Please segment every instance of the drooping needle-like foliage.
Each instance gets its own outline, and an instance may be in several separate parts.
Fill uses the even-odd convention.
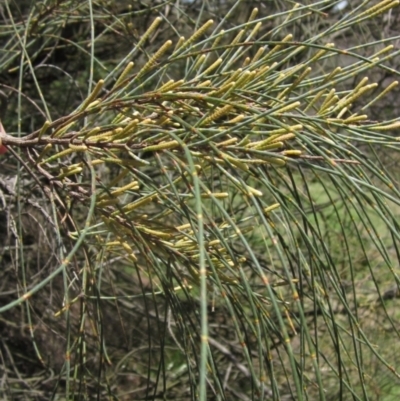
[[[399,289],[399,184],[395,169],[387,162],[400,157],[396,131],[400,126],[398,118],[378,120],[372,109],[396,89],[398,71],[388,65],[399,53],[389,41],[345,49],[329,41],[341,32],[397,10],[398,1],[384,1],[378,4],[365,2],[326,29],[300,40],[286,30],[292,23],[323,15],[325,2],[294,7],[277,13],[282,29],[263,30],[263,24],[271,24],[271,17],[259,17],[255,8],[247,22],[231,27],[210,19],[189,35],[168,38],[136,66],[132,59],[167,22],[158,16],[126,57],[104,73],[79,105],[63,117],[53,119],[49,113],[43,125],[23,138],[1,133],[1,143],[9,148],[35,183],[29,189],[48,205],[57,240],[58,265],[40,279],[25,278],[19,294],[0,308],[2,313],[41,296],[47,285],[61,273],[64,278],[63,304],[53,311],[56,318],[67,320],[66,357],[62,373],[67,400],[91,391],[80,387],[86,369],[97,376],[96,392],[124,398],[115,386],[122,363],[135,371],[135,363],[112,357],[107,350],[105,308],[115,308],[116,313],[128,316],[137,299],[145,300],[143,312],[148,320],[149,367],[139,369],[149,392],[166,394],[181,374],[188,386],[179,390],[185,399],[250,399],[254,400],[315,399],[371,399],[370,379],[375,368],[387,382],[397,383],[400,378],[396,357],[383,344],[370,321],[378,322],[394,343],[399,342],[398,315],[387,299],[394,303]],[[152,327],[156,327],[160,359],[152,353]],[[390,83],[374,81],[382,69],[390,74]],[[219,310],[226,317],[219,322],[214,316]],[[386,286],[395,288],[389,297]],[[121,327],[129,327],[122,316]]]

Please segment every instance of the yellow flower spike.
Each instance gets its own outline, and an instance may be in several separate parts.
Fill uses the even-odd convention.
[[[137,48],[141,47],[144,42],[149,38],[149,36],[153,34],[161,23],[162,19],[161,17],[157,17],[150,26],[145,33],[144,33],[139,41],[136,46]]]
[[[81,167],[76,167],[74,168],[70,168],[63,172],[57,176],[57,179],[62,179],[69,176],[81,173],[83,170],[83,168]]]
[[[356,123],[360,121],[364,121],[368,119],[368,115],[354,115],[348,118],[343,121],[344,124],[352,124]]]
[[[151,229],[145,226],[138,226],[138,229],[146,233],[147,234],[152,235],[157,237],[162,238],[168,239],[173,237],[173,234],[160,231]]]
[[[308,64],[314,63],[315,62],[325,55],[329,50],[335,46],[334,43],[329,43],[324,46],[327,48],[319,50],[308,62]]]
[[[112,197],[116,197],[121,195],[125,193],[126,191],[130,190],[134,190],[139,189],[138,182],[139,181],[132,181],[132,182],[121,187],[113,191],[111,191],[109,195]],[[105,194],[99,197],[100,198],[101,198],[105,196],[108,196],[108,194]]]
[[[189,240],[186,241],[179,242],[177,242],[173,244],[173,248],[187,251],[189,249],[193,247],[193,242]]]
[[[250,186],[246,186],[246,188],[249,194],[259,197],[263,196],[263,193],[260,191]]]
[[[369,79],[368,77],[364,77],[353,90],[353,92],[356,92],[366,85]]]
[[[83,166],[83,164],[81,161],[80,163],[76,163],[68,166],[68,167],[61,168],[61,172],[63,172]]]
[[[242,74],[243,70],[242,68],[237,69],[239,70],[234,71],[234,72],[224,83],[224,85],[230,84],[232,82],[236,82],[240,75]]]
[[[343,107],[345,108],[341,109],[337,116],[337,120],[341,119],[342,116],[348,111],[349,111],[349,108],[347,107]],[[341,123],[343,121],[342,119]]]
[[[392,8],[399,4],[399,1],[385,0],[380,3],[379,3],[367,10],[361,13],[357,16],[357,20],[359,20],[363,18],[364,17],[371,17],[384,12],[388,9]]]
[[[285,150],[281,152],[282,155],[289,156],[299,156],[303,153],[302,152],[301,150]]]
[[[240,160],[229,155],[224,153],[221,153],[221,157],[230,163],[234,165],[243,171],[246,172],[249,170],[249,166],[245,163]]]
[[[273,83],[273,85],[277,85],[276,84],[288,79],[290,77],[297,73],[306,66],[303,64],[299,64],[292,67],[285,71],[280,73],[279,75]]]
[[[276,203],[272,205],[263,209],[264,213],[267,214],[272,211],[280,207],[280,204],[278,203]]]
[[[250,136],[248,133],[237,145],[238,146],[247,146],[250,142],[251,144]]]
[[[117,114],[115,118],[111,121],[111,124],[118,124],[127,119],[127,115],[126,114],[131,112],[131,108],[126,107],[124,108],[123,108],[121,113]],[[134,116],[136,116],[139,114],[136,110],[134,113],[130,113]]]
[[[112,137],[115,138],[123,136],[127,133],[129,133],[136,128],[140,121],[139,119],[133,119],[129,121],[129,123],[121,130],[117,129],[112,131]]]
[[[243,72],[235,83],[234,87],[236,88],[240,88],[246,85],[251,79],[253,77],[256,75],[256,72],[244,71],[246,72]]]
[[[204,63],[206,59],[206,55],[203,54],[199,57],[198,58],[193,67],[193,71],[197,71]]]
[[[296,134],[292,133],[287,133],[289,134],[281,135],[274,135],[266,139],[252,144],[251,148],[255,149],[256,150],[264,150],[278,148],[283,146],[283,142],[294,138]]]
[[[254,8],[252,11],[248,20],[248,22],[252,22],[257,16],[259,10],[258,8]]]
[[[259,68],[258,69],[254,71],[256,71],[256,76],[259,81],[261,81],[262,77],[267,73],[270,68],[270,66],[264,66]]]
[[[200,83],[196,86],[198,88],[207,87],[211,85],[211,81],[209,80],[205,80],[207,81],[204,81]]]
[[[327,118],[326,121],[329,124],[337,123],[338,124],[342,124],[344,123],[344,119],[340,118]]]
[[[133,62],[129,62],[117,80],[112,89],[114,89],[118,88],[118,87],[134,67],[134,63]]]
[[[235,82],[231,82],[228,84],[223,86],[217,90],[213,91],[212,91],[208,94],[213,97],[219,97],[227,93],[235,88]]]
[[[333,112],[348,106],[360,97],[366,92],[374,88],[379,84],[375,83],[372,83],[374,84],[367,85],[361,88],[361,89],[356,92],[353,91],[348,97],[338,102],[337,106],[334,108]]]
[[[104,245],[106,248],[119,247],[121,246],[119,241],[111,241],[109,242],[105,242]]]
[[[157,91],[159,92],[163,92],[168,90],[167,88],[175,83],[175,80],[172,79],[170,80],[166,83],[161,86]]]
[[[68,155],[75,152],[75,150],[73,149],[66,149],[54,155],[39,163],[41,165],[52,162],[58,159]]]
[[[361,108],[361,110],[365,110],[378,100],[385,96],[387,93],[393,89],[398,86],[398,81],[394,81],[371,101],[366,105]]]
[[[390,46],[387,46],[376,53],[371,57],[373,58],[378,57],[393,50],[394,48],[394,46],[392,45],[388,45]]]
[[[299,3],[295,3],[293,7],[290,11],[286,18],[285,19],[283,24],[282,22],[282,25],[286,25],[287,22],[291,21],[295,12],[300,6],[300,4]],[[314,11],[318,12],[317,10]]]
[[[291,87],[291,91],[292,90],[300,84],[309,74],[312,70],[312,68],[311,67],[307,67],[294,82]]]
[[[205,76],[206,76],[212,72],[222,63],[223,59],[221,58],[218,59],[201,74]]]
[[[237,123],[243,120],[246,117],[242,114],[241,114],[237,116],[232,119],[227,121],[228,124],[232,124]]]
[[[140,121],[141,120],[135,119],[130,122],[124,129],[120,129],[120,128],[113,131],[112,132],[112,136],[111,134],[112,141],[120,140],[128,136],[130,136],[135,129],[138,125]]]
[[[154,124],[154,120],[149,118],[146,118],[139,123],[141,126],[145,126],[149,125]]]
[[[123,131],[123,129],[122,128],[118,128],[112,131],[107,131],[101,134],[95,136],[91,136],[90,139],[93,142],[101,142],[99,141],[106,142],[110,142],[113,135],[117,134]]]
[[[209,241],[207,244],[207,246],[211,246],[218,245],[222,242],[221,241],[217,239],[215,240]]]
[[[331,100],[335,95],[336,91],[335,89],[331,89],[329,93],[326,96],[326,97],[319,110],[319,112],[321,112],[328,107],[327,105],[329,104]]]
[[[216,120],[229,113],[233,108],[233,106],[231,105],[226,105],[220,108],[219,108],[210,115],[203,120],[200,124],[200,126],[203,126],[209,124],[215,120]]]
[[[340,98],[336,95],[335,95],[329,99],[329,101],[324,103],[324,108],[321,108],[318,112],[318,114],[321,114],[333,108],[334,105],[338,103],[339,99]]]
[[[277,137],[272,139],[271,142],[272,143],[278,142],[279,141],[284,142],[294,138],[295,136],[295,134],[293,133],[287,133],[287,134],[280,136]]]
[[[100,165],[100,164],[104,164],[104,160],[99,159],[95,159],[93,160],[92,160],[90,164],[93,166]]]
[[[269,141],[268,139],[267,143],[260,143],[254,146],[253,149],[256,150],[270,151],[282,148],[284,145],[284,143],[279,141],[271,143],[270,139]]]
[[[221,142],[217,143],[216,144],[217,147],[223,147],[231,145],[237,142],[238,140],[238,138],[237,137],[233,137]]]
[[[253,64],[257,61],[259,60],[263,53],[264,53],[265,49],[264,47],[260,47],[254,56],[251,60],[252,65]],[[258,76],[258,73],[257,74]]]
[[[293,83],[289,88],[287,88],[280,93],[277,97],[277,99],[282,99],[295,89],[306,77],[312,70],[312,68],[311,67],[307,67]]]
[[[370,127],[371,130],[378,131],[382,131],[395,130],[400,129],[400,121],[397,121],[397,122],[387,125],[376,126]],[[397,141],[397,138],[396,139]]]
[[[54,137],[60,137],[67,131],[75,124],[75,121],[73,121],[65,126],[53,132],[52,135]]]
[[[164,86],[158,90],[162,92],[171,91],[177,88],[182,85],[185,81],[183,79],[176,82],[172,82],[168,85],[164,85]],[[172,79],[171,81],[173,81]]]
[[[166,125],[170,123],[171,123],[171,119],[165,115],[162,115],[156,122],[156,124],[160,126]],[[168,111],[167,115],[172,115],[173,113],[172,109],[171,111]],[[178,123],[178,127],[180,126]],[[175,124],[174,122],[173,124]]]
[[[81,111],[85,110],[93,100],[97,97],[104,85],[105,82],[102,78],[101,81],[100,79],[91,93],[85,100],[79,108],[78,110]]]
[[[243,28],[242,31],[241,29],[233,40],[231,44],[234,45],[236,45],[239,41],[240,43],[240,41],[243,36],[245,32],[245,31]]]
[[[178,226],[175,227],[176,230],[181,231],[188,229],[192,228],[191,227],[190,223],[188,223]]]
[[[302,103],[298,101],[287,105],[277,110],[272,113],[273,115],[277,114],[281,114],[292,110],[298,108],[301,104]]]
[[[131,211],[135,209],[153,201],[157,199],[159,195],[155,194],[150,194],[152,195],[148,195],[141,198],[140,199],[128,204],[123,207],[123,211],[126,213]],[[115,211],[113,214],[113,216],[115,212],[116,213]]]
[[[288,34],[282,41],[281,44],[275,45],[264,57],[264,59],[268,59],[274,54],[281,49],[285,42],[287,42],[293,39],[293,35],[292,34]]]
[[[76,152],[86,151],[89,148],[85,145],[77,145],[70,143],[69,146],[70,149]]]
[[[267,65],[263,67],[257,72],[257,78],[261,80],[261,79],[265,78],[266,75],[270,72],[274,70],[274,69],[278,64],[279,63],[275,62],[270,66]]]
[[[142,68],[138,73],[135,79],[139,79],[155,66],[158,60],[159,59],[164,55],[171,46],[172,45],[172,41],[171,40],[167,40],[161,47],[150,59]]]
[[[132,259],[133,262],[137,262],[137,257],[135,256],[133,251],[129,244],[126,242],[122,242],[120,243],[122,247],[125,251],[127,251],[129,258]]]
[[[321,84],[322,85],[327,84],[325,83],[329,82],[333,85],[335,82],[333,79],[335,76],[341,72],[342,72],[342,67],[337,67],[325,77]]]
[[[298,124],[291,126],[287,126],[287,127],[274,130],[268,132],[270,136],[271,135],[280,135],[288,133],[290,131],[298,131],[303,129],[303,125],[299,124]]]
[[[87,106],[87,108],[85,109],[90,110],[101,104],[101,101],[100,100],[96,100],[92,102]]]
[[[305,113],[313,107],[313,105],[317,103],[322,96],[326,91],[325,90],[321,90],[314,96],[312,98],[310,102],[304,110]]]
[[[150,151],[158,151],[168,149],[172,149],[180,146],[179,142],[175,140],[171,140],[173,141],[163,142],[162,142],[156,145],[151,145],[146,147],[142,149],[143,152]]]
[[[112,198],[114,199],[102,199],[96,202],[97,207],[100,207],[111,206],[115,205],[119,203],[119,200],[116,198]]]
[[[174,53],[182,46],[185,41],[185,37],[181,36],[178,41],[174,49]]]
[[[211,49],[215,49],[219,44],[225,33],[225,30],[221,30],[219,34],[214,41],[211,47]]]
[[[84,134],[83,138],[86,139],[87,139],[93,136],[97,136],[101,130],[101,128],[99,127],[95,127],[95,128],[91,130],[85,134]]]
[[[196,42],[198,38],[199,38],[213,25],[214,21],[211,19],[210,19],[197,30],[189,39],[182,44],[181,49],[184,49],[191,45],[192,43]]]
[[[283,158],[273,157],[265,155],[258,155],[259,158],[270,164],[276,165],[278,167],[282,167],[286,165],[286,161]]]
[[[261,28],[262,24],[261,22],[258,22],[250,33],[246,39],[246,41],[249,41],[252,37],[256,35],[260,28]]]
[[[225,192],[221,192],[219,193],[209,193],[201,194],[201,197],[205,198],[209,198],[213,197],[217,199],[222,199],[227,198],[229,197],[229,193]]]

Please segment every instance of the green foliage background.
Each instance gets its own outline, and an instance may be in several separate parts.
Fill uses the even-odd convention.
[[[339,1],[235,1],[82,1],[45,0],[1,3],[0,87],[9,97],[9,112],[2,122],[8,132],[0,138],[10,151],[0,161],[0,303],[0,364],[2,372],[1,397],[6,400],[156,399],[231,400],[396,400],[399,395],[398,331],[399,257],[398,100],[398,30],[400,16],[398,1],[353,1],[341,12],[334,12]]]

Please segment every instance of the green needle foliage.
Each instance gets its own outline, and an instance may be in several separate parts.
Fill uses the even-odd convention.
[[[374,26],[390,17],[399,19],[398,1],[356,2],[346,15],[331,16],[332,1],[298,4],[269,2],[276,14],[263,15],[265,8],[248,10],[246,22],[237,17],[244,2],[228,2],[224,19],[213,16],[217,1],[191,5],[157,1],[141,10],[131,5],[92,0],[87,2],[40,2],[32,10],[20,5],[27,21],[17,21],[17,12],[7,2],[8,52],[0,65],[10,83],[17,73],[18,113],[24,114],[22,95],[26,90],[43,115],[17,129],[20,135],[3,134],[0,142],[10,150],[1,163],[15,174],[18,162],[18,179],[11,189],[2,177],[5,234],[2,255],[0,322],[3,335],[0,358],[5,380],[4,399],[47,399],[62,400],[107,399],[278,400],[397,399],[399,379],[399,314],[396,309],[399,286],[400,194],[396,168],[400,155],[396,129],[400,129],[398,110],[381,105],[397,91],[399,71],[395,62],[399,52],[388,37],[363,41]],[[41,71],[43,54],[68,48],[71,44],[89,60],[85,66],[75,55],[70,60],[76,70],[70,73],[64,63],[64,77],[46,84]],[[130,19],[142,18],[146,12],[152,19],[124,55],[106,58],[113,32],[134,32]],[[355,30],[352,46],[337,45],[349,31]],[[69,92],[71,105],[63,113],[60,95]],[[78,101],[79,90],[89,78],[88,95]],[[17,342],[10,339],[19,330],[26,332]],[[298,24],[309,29],[296,37]],[[61,27],[70,28],[69,38],[62,34]],[[181,17],[191,23],[179,25]]]

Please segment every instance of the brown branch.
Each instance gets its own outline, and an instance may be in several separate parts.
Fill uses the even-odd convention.
[[[57,145],[68,146],[69,144],[78,145],[85,145],[89,147],[104,149],[122,149],[126,148],[126,144],[122,143],[104,142],[88,141],[84,140],[74,139],[72,137],[80,133],[78,132],[72,132],[62,138],[52,138],[48,137],[42,138],[29,139],[30,137],[17,138],[12,136],[5,133],[0,132],[0,143],[7,146],[15,146],[21,148],[28,148],[38,146],[43,146],[48,144]],[[145,142],[140,144],[134,144],[129,146],[130,149],[141,149],[147,146]]]

